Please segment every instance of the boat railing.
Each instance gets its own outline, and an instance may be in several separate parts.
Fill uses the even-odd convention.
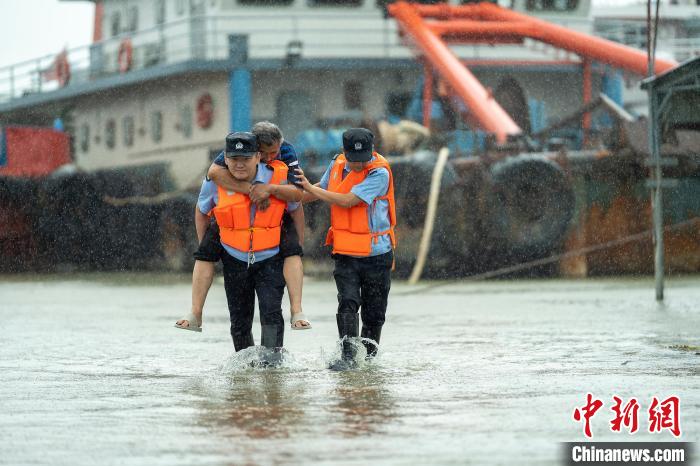
[[[354,59],[411,58],[412,54],[402,41],[396,22],[377,12],[357,12],[341,14],[334,11],[311,14],[307,12],[282,16],[277,13],[243,13],[224,15],[195,16],[137,31],[120,34],[92,44],[60,51],[55,55],[45,56],[0,68],[0,103],[96,81],[158,66],[165,66],[195,60],[205,61],[226,60],[231,56],[232,42],[231,37],[242,39],[248,59],[273,59],[289,61],[299,57],[315,59],[335,58]],[[483,44],[456,46],[467,55],[477,57],[485,54],[479,49],[487,47],[489,56],[494,53],[493,48]],[[500,58],[511,56],[526,58],[527,51],[514,49]],[[563,17],[560,24],[577,29],[585,26],[580,20],[569,24]]]
[[[63,87],[160,65],[169,65],[194,60],[226,60],[230,53],[230,36],[246,37],[248,58],[265,59],[286,59],[301,56],[308,58],[375,58],[410,57],[409,53],[402,44],[394,22],[386,19],[378,12],[353,14],[350,18],[335,14],[306,14],[279,16],[244,14],[193,17],[134,32],[121,34],[89,45],[59,51],[54,55],[48,55],[0,68],[0,102],[56,90]],[[68,65],[67,70],[64,63],[59,64],[63,59]]]
[[[666,58],[671,58],[679,62],[700,56],[700,37],[679,38],[659,37],[656,45],[657,55]],[[628,26],[611,27],[600,28],[596,33],[602,37],[620,43],[642,50],[647,50],[647,42],[646,31],[640,27],[636,28]]]

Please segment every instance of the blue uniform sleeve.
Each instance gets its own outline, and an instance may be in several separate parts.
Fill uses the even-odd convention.
[[[225,168],[226,166],[224,157],[224,151],[221,151],[219,155],[214,159],[214,163]]]
[[[299,202],[287,202],[287,207],[286,207],[288,212],[292,212],[299,208],[300,204]]]
[[[378,168],[369,172],[364,181],[354,186],[351,190],[351,192],[360,198],[364,202],[369,205],[378,197],[385,195],[389,187],[389,172],[384,168]]]
[[[285,163],[289,168],[287,181],[290,183],[300,187],[297,177],[296,179],[296,169],[301,167],[300,166],[296,152],[296,151],[292,144],[286,141],[283,141],[280,147],[279,159]]]
[[[199,195],[197,205],[200,211],[204,214],[208,214],[216,205],[218,201],[218,191],[215,183],[211,181],[205,179],[202,184]]]
[[[331,170],[335,161],[332,161],[324,173],[318,185],[322,188],[327,190],[329,182]]]

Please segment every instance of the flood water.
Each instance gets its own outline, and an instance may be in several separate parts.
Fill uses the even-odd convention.
[[[379,358],[355,371],[333,372],[325,366],[336,350],[335,289],[333,282],[307,280],[304,292],[305,312],[314,325],[311,331],[286,331],[285,340],[290,358],[281,369],[253,369],[241,355],[234,356],[222,282],[215,282],[206,305],[202,334],[172,328],[174,321],[188,310],[190,289],[186,276],[135,274],[0,276],[0,375],[0,464],[240,465],[245,464],[561,464],[560,441],[584,441],[582,424],[572,420],[573,409],[582,406],[589,391],[606,404],[591,421],[595,441],[675,440],[669,432],[647,434],[650,397],[680,396],[682,441],[697,441],[700,436],[700,289],[698,276],[669,280],[664,305],[655,303],[652,278],[569,281],[505,281],[412,286],[394,282]],[[640,400],[639,431],[634,434],[610,432],[612,395]],[[259,341],[258,320],[253,331]]]

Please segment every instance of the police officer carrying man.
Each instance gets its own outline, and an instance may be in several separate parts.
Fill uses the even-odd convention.
[[[249,194],[253,202],[264,211],[272,191],[278,199],[289,201],[299,201],[303,192],[300,186],[295,187],[297,180],[293,170],[299,166],[294,147],[284,139],[281,131],[278,126],[266,120],[255,124],[251,131],[256,137],[262,162],[269,164],[284,163],[289,169],[287,185],[252,184],[236,180],[231,174],[226,164],[223,150],[209,168],[208,177],[215,183],[229,191]],[[304,213],[301,207],[290,213],[285,212],[283,217],[280,253],[284,261],[284,275],[288,290],[291,307],[291,328],[295,330],[311,329],[311,324],[302,312],[301,301],[303,278],[303,268],[301,258],[303,254]],[[176,322],[175,327],[201,332],[203,306],[212,283],[215,272],[214,264],[219,261],[224,253],[220,243],[219,228],[216,221],[198,227],[197,234],[200,245],[194,256],[196,260],[193,271],[192,290],[192,305],[190,313]]]
[[[221,244],[226,253],[221,255],[223,265],[224,281],[231,322],[230,330],[235,350],[239,351],[254,345],[252,330],[256,292],[258,297],[262,331],[261,335],[262,345],[278,351],[283,345],[284,326],[281,305],[285,284],[283,273],[283,261],[279,253],[282,218],[285,210],[291,212],[299,207],[299,203],[283,201],[275,197],[273,188],[269,207],[263,211],[256,208],[249,195],[226,190],[210,180],[204,180],[200,193],[195,218],[198,228],[207,227],[209,222],[207,215],[212,212],[218,224]],[[240,182],[263,183],[274,187],[286,183],[288,168],[283,162],[269,165],[262,163],[256,136],[249,132],[235,132],[226,136],[225,163],[233,178]]]
[[[340,337],[343,341],[343,362],[338,368],[345,368],[354,366],[355,345],[347,338],[361,336],[379,343],[385,317],[391,281],[390,275],[393,263],[393,250],[396,244],[394,229],[396,222],[393,180],[391,169],[385,158],[373,151],[373,134],[365,128],[352,128],[343,133],[343,153],[336,156],[323,175],[319,183],[312,185],[304,175],[302,170],[297,170],[301,185],[305,189],[304,202],[319,199],[331,205],[331,224],[326,240],[326,245],[332,245],[332,256],[335,261],[334,276],[338,292],[337,324]],[[377,345],[364,342],[369,358],[376,355]],[[361,310],[362,328],[360,333],[358,310]]]

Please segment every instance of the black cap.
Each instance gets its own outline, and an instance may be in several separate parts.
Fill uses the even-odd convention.
[[[226,135],[226,141],[225,156],[230,157],[240,156],[251,157],[255,155],[258,151],[257,137],[253,133],[249,132],[234,132]]]
[[[353,128],[346,130],[343,134],[343,146],[346,159],[351,162],[367,162],[372,159],[373,147],[373,141],[374,137],[371,131],[364,128]]]

